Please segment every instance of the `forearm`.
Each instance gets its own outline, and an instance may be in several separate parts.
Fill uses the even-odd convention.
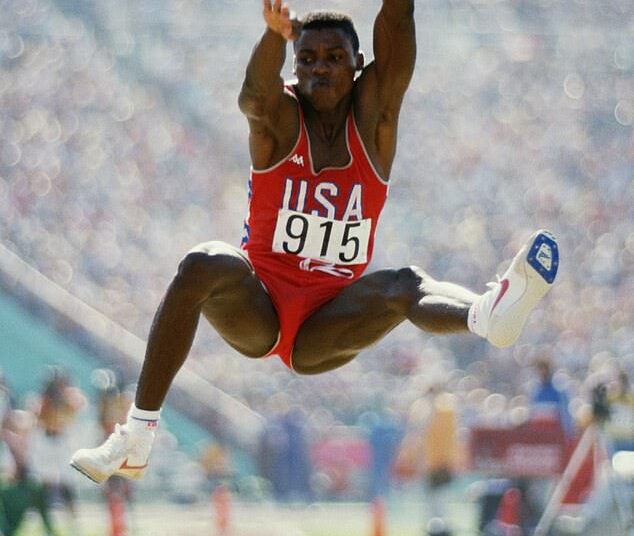
[[[388,24],[397,26],[403,23],[403,22],[408,23],[413,19],[414,7],[414,0],[383,0],[381,11],[381,15],[385,17],[385,19]]]
[[[395,92],[402,95],[406,89],[411,78],[415,62],[416,52],[415,26],[414,15],[414,0],[384,0],[375,22],[373,46],[377,75],[383,88],[389,93]]]

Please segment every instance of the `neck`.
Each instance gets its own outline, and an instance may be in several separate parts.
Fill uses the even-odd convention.
[[[334,108],[330,110],[319,110],[315,108],[308,102],[302,103],[306,125],[313,134],[330,144],[334,143],[338,137],[345,128],[346,122],[350,109],[351,103],[351,99],[344,99]]]

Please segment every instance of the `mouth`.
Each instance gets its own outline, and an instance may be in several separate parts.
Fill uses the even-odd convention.
[[[313,87],[318,88],[327,88],[331,86],[330,80],[326,78],[318,78],[313,81]]]

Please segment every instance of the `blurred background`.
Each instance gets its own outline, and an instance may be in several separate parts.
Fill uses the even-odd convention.
[[[247,125],[236,104],[250,51],[264,29],[260,0],[0,0],[0,355],[3,430],[0,460],[0,533],[23,535],[228,534],[322,535],[531,534],[544,529],[554,534],[630,534],[614,520],[627,519],[628,502],[614,505],[605,489],[628,484],[630,462],[603,464],[632,448],[634,401],[630,388],[634,364],[634,9],[628,0],[569,1],[437,0],[416,3],[418,55],[415,75],[403,105],[398,151],[371,269],[417,264],[437,278],[451,280],[481,293],[535,228],[550,228],[560,240],[560,278],[513,348],[500,350],[473,336],[433,337],[404,324],[344,368],[316,377],[297,377],[275,358],[256,361],[240,357],[202,323],[191,355],[170,394],[149,471],[139,483],[112,482],[103,489],[72,473],[66,463],[74,447],[96,445],[128,409],[152,317],[180,259],[192,245],[214,238],[238,245],[247,204]],[[290,4],[300,15],[315,8],[339,9],[353,16],[367,57],[371,58],[371,29],[381,2],[306,1]],[[573,459],[569,485],[549,511],[548,499]],[[284,75],[291,78],[290,55]]]

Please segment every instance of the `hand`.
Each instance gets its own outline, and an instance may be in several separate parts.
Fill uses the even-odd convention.
[[[291,17],[291,13],[287,4],[282,4],[282,0],[263,0],[263,15],[268,28],[277,33],[287,40],[295,40],[299,34],[299,25],[298,21]]]

